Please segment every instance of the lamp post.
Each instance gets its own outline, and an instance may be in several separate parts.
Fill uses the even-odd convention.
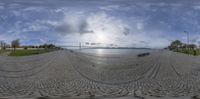
[[[189,45],[190,44],[189,39],[189,33],[186,31],[182,32],[185,33],[187,36],[187,44]]]
[[[188,47],[190,43],[189,37],[189,33],[186,31],[182,32],[187,35],[187,43],[186,47],[189,51],[189,47]]]
[[[79,42],[79,49],[81,49],[81,42]]]
[[[189,36],[189,32],[185,31],[182,33],[185,33],[187,36],[187,42],[186,49],[190,50],[189,46],[190,42],[189,38],[190,40]],[[188,54],[189,56],[189,52],[188,50]]]
[[[83,49],[82,48],[82,44],[81,46],[82,38],[81,40],[82,36],[82,33],[79,33],[79,50]]]

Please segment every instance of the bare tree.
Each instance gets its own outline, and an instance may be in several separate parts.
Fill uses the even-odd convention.
[[[0,41],[0,45],[2,51],[3,49],[3,41]]]
[[[16,48],[20,46],[20,40],[18,39],[14,40],[11,42],[11,44],[14,49],[14,53],[16,50]]]
[[[0,44],[1,50],[5,50],[6,48],[6,43],[4,41],[0,41]]]

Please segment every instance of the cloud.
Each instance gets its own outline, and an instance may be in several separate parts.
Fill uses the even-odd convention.
[[[198,10],[200,10],[200,5],[197,5],[193,6],[193,9]]]
[[[46,31],[50,30],[51,27],[50,27],[44,23],[42,22],[44,21],[38,20],[33,21],[35,22],[31,22],[23,23],[25,24],[21,27],[22,29],[20,30],[24,33],[25,32],[35,32]]]
[[[63,35],[67,35],[76,33],[77,34],[93,33],[93,31],[89,29],[88,23],[86,19],[84,19],[82,13],[70,13],[70,15],[66,14],[65,13],[64,19],[59,22],[47,22],[50,24],[54,26],[56,31],[60,34]]]
[[[107,11],[116,10],[114,9],[119,9],[121,7],[118,5],[106,5],[108,6],[103,6],[99,7],[99,9]]]
[[[120,34],[124,35],[128,35],[130,32],[129,27],[126,25],[122,23],[122,21],[113,17],[108,16],[106,13],[100,12],[102,13],[93,13],[87,16],[84,15],[79,13],[80,14],[74,14],[70,15],[66,14],[65,15],[64,19],[60,22],[51,22],[49,21],[48,23],[54,26],[58,33],[60,33],[62,35],[67,35],[76,33],[79,34],[93,33],[101,31],[103,32],[110,31],[108,32],[113,32],[117,33],[120,32]]]
[[[94,38],[90,40],[98,43],[119,43],[117,39],[122,39],[128,35],[129,35],[130,31],[128,25],[121,20],[113,16],[110,16],[104,12],[99,12],[101,13],[94,13],[90,15],[87,19],[87,21],[89,28],[90,29],[94,32],[93,35],[91,34],[92,35],[88,35],[82,38],[87,41],[90,38]],[[87,37],[90,36],[92,37]]]
[[[82,34],[89,33],[93,33],[93,31],[88,29],[88,23],[84,21],[80,21],[82,22],[75,23],[75,24],[68,22],[63,23],[58,25],[57,27],[56,25],[56,29],[58,32],[59,33],[63,35],[67,35],[75,33]]]
[[[70,42],[68,41],[73,42],[69,40],[70,36],[72,39],[72,37],[74,38],[74,42],[80,41],[82,42],[101,43],[107,44],[116,43],[120,44],[120,43],[119,39],[123,39],[130,34],[131,31],[130,30],[128,25],[126,24],[121,20],[113,16],[109,16],[107,13],[103,12],[98,12],[96,13],[92,13],[86,16],[78,17],[76,16],[82,16],[76,14],[75,16],[71,17],[71,15],[65,16],[64,21],[56,23],[54,22],[48,22],[56,26],[57,31],[58,29],[59,34],[63,35],[65,40],[63,40],[63,43]],[[77,34],[82,34],[81,37]],[[85,18],[82,18],[83,17]]]
[[[3,10],[4,8],[5,7],[0,5],[0,10]]]
[[[200,45],[200,35],[198,34],[190,34],[189,37],[190,35],[189,39],[191,44],[193,44]],[[185,37],[185,41],[187,41],[186,35]]]
[[[24,7],[19,3],[11,3],[7,5],[9,9],[18,9],[22,7]]]
[[[137,23],[137,29],[139,30],[143,29],[143,24],[141,23]]]
[[[125,27],[124,28],[123,34],[127,36],[129,33],[130,35],[130,29]]]
[[[28,7],[22,10],[27,11],[32,11],[41,12],[48,9],[45,8],[47,7]]]
[[[8,44],[12,43],[10,42],[16,39],[18,39],[21,38],[19,39],[23,38],[23,39],[27,37],[16,34],[6,34],[0,33],[0,40],[4,41]]]
[[[0,2],[0,4],[1,6],[6,5],[4,3]]]

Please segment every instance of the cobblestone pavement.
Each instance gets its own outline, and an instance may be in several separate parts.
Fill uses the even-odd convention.
[[[136,55],[119,55],[97,55],[66,51],[57,51],[49,53],[38,55],[22,57],[12,57],[0,56],[0,97],[80,97],[99,98],[104,97],[108,98],[128,96],[129,97],[141,98],[149,96],[154,97],[163,97],[170,96],[168,97],[198,96],[200,92],[200,57],[191,56],[167,51],[157,51],[153,52],[148,56],[138,58]]]

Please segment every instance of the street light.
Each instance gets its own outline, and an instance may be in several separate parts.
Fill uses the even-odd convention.
[[[81,49],[81,45],[82,46],[80,41],[79,44],[79,49]]]
[[[190,43],[189,40],[189,33],[186,31],[182,32],[187,35],[187,42],[188,46],[187,44],[186,47],[189,51],[189,49],[188,47]]]
[[[187,36],[187,40],[188,46],[190,42],[189,41],[189,33],[186,31],[182,32],[185,33]]]
[[[82,44],[81,46],[82,39],[81,41],[82,33],[80,33],[79,36],[79,50],[81,50]]]

